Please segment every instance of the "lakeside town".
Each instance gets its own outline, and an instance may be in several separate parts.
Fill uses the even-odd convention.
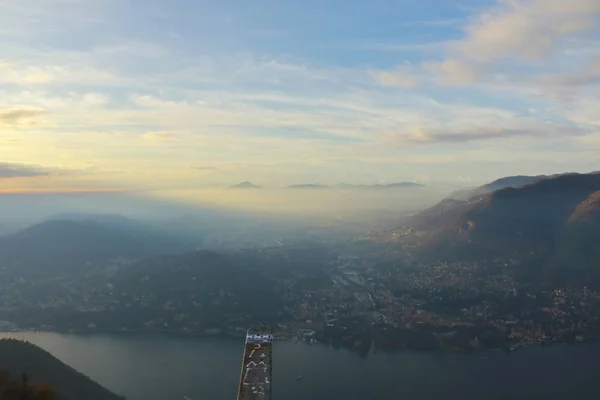
[[[409,246],[401,244],[359,244],[330,248],[291,245],[242,251],[229,256],[227,263],[246,263],[240,271],[251,271],[247,275],[231,271],[216,279],[214,271],[202,275],[196,267],[197,260],[178,260],[172,264],[156,261],[156,270],[146,265],[138,272],[129,260],[113,260],[110,264],[83,275],[32,279],[15,279],[0,286],[0,330],[32,330],[87,332],[122,331],[146,331],[204,335],[243,336],[248,327],[259,323],[273,326],[279,339],[326,343],[366,354],[372,349],[379,351],[394,351],[405,348],[426,350],[473,351],[480,349],[514,350],[526,344],[589,340],[600,336],[600,292],[584,286],[548,288],[519,277],[515,270],[526,268],[527,258],[514,255],[505,259],[483,260],[479,262],[447,262],[425,263],[413,260]],[[283,270],[287,266],[300,265],[305,262],[307,267]],[[219,287],[209,281],[223,282]]]

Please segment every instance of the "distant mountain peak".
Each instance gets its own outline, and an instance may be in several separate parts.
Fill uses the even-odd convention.
[[[425,185],[413,182],[396,182],[392,183],[387,183],[379,185],[385,188],[409,188],[424,187]]]
[[[372,188],[376,189],[399,188],[415,188],[424,187],[424,185],[412,182],[394,182],[392,183],[383,183],[373,184],[367,185],[369,184],[352,184],[342,183],[337,186],[343,188]]]
[[[245,181],[232,186],[230,188],[239,189],[260,188],[261,186],[256,185],[248,181]]]
[[[295,189],[321,189],[328,188],[328,186],[327,185],[317,184],[296,184],[288,186],[288,188]]]

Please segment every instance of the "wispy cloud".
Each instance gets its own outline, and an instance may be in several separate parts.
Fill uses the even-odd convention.
[[[418,80],[409,67],[400,67],[393,71],[376,71],[371,73],[381,84],[389,86],[396,86],[411,87],[417,84]]]
[[[13,107],[15,108],[0,109],[0,126],[11,127],[33,127],[41,125],[45,123],[36,118],[45,113],[45,110],[41,108],[29,107]]]
[[[16,165],[41,164],[85,172],[89,161],[95,170],[76,175],[94,185],[151,186],[162,180],[173,186],[249,180],[260,182],[311,181],[314,173],[332,180],[354,175],[372,181],[391,178],[407,163],[427,170],[426,175],[472,176],[473,166],[494,153],[494,162],[511,166],[510,158],[521,150],[523,165],[542,158],[546,166],[554,156],[542,149],[553,146],[575,165],[582,165],[581,141],[593,135],[599,127],[597,96],[600,76],[597,25],[600,0],[480,0],[477,8],[464,9],[442,0],[431,0],[432,7],[421,7],[406,1],[401,13],[389,14],[381,4],[363,9],[349,4],[337,25],[314,23],[321,17],[294,0],[272,10],[261,4],[230,9],[218,2],[203,6],[201,14],[193,1],[183,14],[180,6],[160,0],[129,14],[122,11],[132,4],[103,0],[91,3],[81,0],[9,0],[0,4],[0,44],[4,45],[0,68],[0,146],[12,148],[2,154],[3,161]],[[257,30],[278,35],[256,35]]]
[[[171,132],[167,131],[158,131],[154,132],[150,132],[143,134],[144,138],[150,141],[156,142],[160,142],[167,141],[175,139],[176,136]]]
[[[0,163],[0,178],[12,178],[33,177],[48,176],[55,175],[59,172],[54,169],[46,168],[38,166],[27,165],[7,163]]]
[[[60,83],[83,84],[112,84],[123,81],[108,71],[104,71],[93,67],[82,65],[32,65],[22,61],[14,61],[0,64],[0,83],[33,86],[39,86]]]
[[[441,51],[445,50],[454,41],[443,40],[439,40],[441,41],[427,42],[370,42],[359,44],[353,44],[353,49],[363,50],[404,53],[414,53],[437,54]]]
[[[521,72],[523,65],[534,65],[540,73],[552,66],[543,64],[543,60],[550,60],[560,52],[573,52],[569,39],[579,38],[594,31],[599,26],[600,0],[574,0],[570,3],[559,0],[498,0],[496,5],[485,9],[475,14],[464,28],[462,38],[442,43],[444,47],[438,51],[443,56],[441,60],[426,60],[422,62],[423,71],[444,84],[457,85],[471,84],[481,79],[492,80],[496,72],[504,73],[516,70]],[[559,74],[547,78],[549,84],[583,84],[595,79],[596,74],[593,66],[582,74]],[[403,48],[400,43],[399,50]]]
[[[590,62],[588,66],[578,72],[567,74],[555,74],[542,77],[540,82],[544,85],[563,87],[574,87],[587,85],[600,82],[600,59],[595,59]]]
[[[401,143],[459,143],[483,140],[490,140],[517,137],[517,138],[532,137],[536,138],[553,137],[569,137],[582,136],[591,132],[588,130],[571,126],[553,125],[552,124],[520,123],[517,127],[509,128],[511,127],[488,126],[475,129],[453,130],[430,130],[423,128],[418,128],[412,131],[410,135],[402,135],[399,139]]]
[[[497,6],[489,9],[476,16],[472,22],[466,27],[466,37],[456,45],[456,50],[465,58],[480,62],[489,62],[495,60],[507,58],[518,58],[528,60],[539,60],[551,56],[561,44],[566,37],[592,29],[598,25],[597,15],[600,11],[600,0],[573,0],[566,2],[562,0],[524,0],[520,1],[508,0],[500,0]]]

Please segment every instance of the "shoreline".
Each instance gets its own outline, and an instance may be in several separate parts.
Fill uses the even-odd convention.
[[[47,333],[62,334],[85,335],[104,335],[111,334],[115,335],[124,334],[141,334],[146,335],[158,334],[181,337],[204,338],[245,339],[245,333],[236,334],[229,332],[210,333],[200,332],[188,332],[179,330],[157,329],[111,329],[91,330],[87,329],[73,330],[63,330],[57,329],[53,330],[39,329],[18,329],[7,331],[0,331],[0,335],[17,335],[20,333]],[[407,351],[421,353],[475,354],[483,354],[491,352],[503,352],[510,354],[524,348],[538,346],[543,347],[564,344],[581,344],[598,341],[600,338],[587,338],[582,340],[564,341],[544,341],[522,342],[511,345],[505,348],[449,349],[445,348],[429,349],[422,349],[407,347],[403,347],[391,350],[384,350],[373,347],[368,352],[379,352],[387,354],[392,354]],[[331,343],[318,340],[311,342],[303,340],[294,340],[287,335],[279,336],[275,335],[275,341],[280,341],[310,345],[318,344],[333,347]],[[339,347],[356,354],[356,349],[351,347],[343,346]]]

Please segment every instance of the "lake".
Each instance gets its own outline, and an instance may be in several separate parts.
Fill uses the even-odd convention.
[[[406,351],[394,354],[372,353],[362,359],[347,350],[336,350],[326,345],[285,342],[276,342],[273,351],[273,400],[397,399],[600,399],[600,342],[542,347],[527,347],[510,354],[495,352],[472,354],[441,354]],[[97,334],[91,335],[25,332],[0,335],[27,340],[45,349],[66,363],[118,394],[127,396],[128,400],[181,400],[187,395],[196,400],[231,400],[236,398],[244,339],[210,338],[195,338],[155,334]],[[300,382],[295,379],[299,373],[305,377]]]

